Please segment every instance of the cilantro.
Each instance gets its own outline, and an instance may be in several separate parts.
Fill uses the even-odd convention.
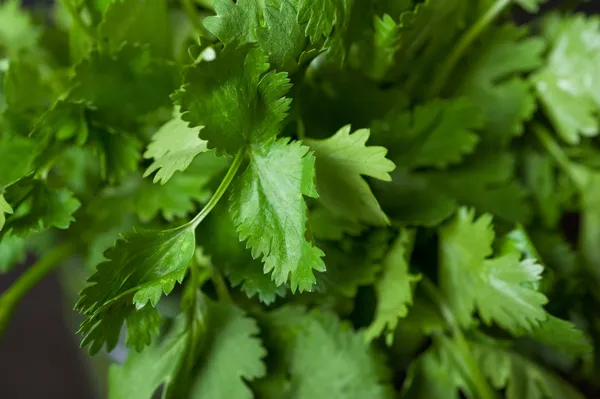
[[[599,77],[600,16],[578,14],[580,1],[569,1],[555,11],[544,0],[180,0],[61,0],[30,8],[24,0],[0,1],[0,273],[15,273],[26,259],[37,258],[0,297],[0,338],[19,302],[40,280],[63,264],[70,269],[58,275],[69,289],[80,290],[74,310],[82,315],[78,335],[90,355],[115,350],[102,373],[109,399],[192,398],[392,398],[465,399],[578,398],[598,396],[600,324],[600,214]],[[530,13],[528,24],[512,21],[524,12]]]

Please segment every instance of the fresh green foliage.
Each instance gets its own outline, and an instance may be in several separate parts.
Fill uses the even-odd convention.
[[[62,0],[27,10],[18,0],[0,1],[0,273],[10,273],[30,255],[39,258],[0,297],[0,336],[22,298],[37,282],[60,265],[68,269],[60,275],[82,321],[77,333],[90,355],[126,353],[124,363],[109,362],[106,392],[109,399],[193,398],[400,399],[577,399],[600,396],[600,294],[600,144],[598,137],[600,106],[600,16],[574,13],[578,0],[553,10],[541,0]],[[517,8],[530,13],[531,23],[517,25],[512,19]]]

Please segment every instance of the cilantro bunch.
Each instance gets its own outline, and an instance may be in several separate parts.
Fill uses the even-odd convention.
[[[159,390],[165,398],[482,398],[580,398],[599,389],[600,354],[600,228],[600,17],[575,13],[576,1],[542,14],[539,0],[65,0],[26,12],[16,0],[0,1],[0,272],[6,272],[34,251],[39,259],[0,298],[0,331],[4,329],[20,299],[43,277],[66,262],[78,264],[85,280],[75,308],[81,316],[81,344],[92,355],[124,346],[130,351],[125,362],[108,368],[108,398],[149,399]],[[521,27],[511,21],[512,12],[521,9],[533,14],[533,22]]]

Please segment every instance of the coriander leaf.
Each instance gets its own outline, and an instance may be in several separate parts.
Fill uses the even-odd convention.
[[[315,237],[324,240],[341,240],[345,234],[356,236],[360,234],[366,228],[358,223],[347,218],[339,217],[323,206],[316,206],[309,211],[309,223],[311,231]]]
[[[121,239],[105,255],[109,260],[99,265],[96,271],[88,280],[91,284],[82,291],[75,308],[86,316],[78,332],[85,335],[81,346],[91,345],[89,351],[91,355],[97,353],[105,342],[107,350],[111,350],[116,345],[121,327],[124,321],[133,322],[137,320],[133,313],[143,308],[149,301],[154,308],[163,293],[167,295],[172,291],[176,283],[183,280],[194,253],[195,243],[194,230],[189,226],[185,225],[176,229],[161,231],[141,230],[123,234]],[[148,336],[135,338],[138,347],[149,342]]]
[[[247,247],[252,248],[253,259],[263,255],[264,272],[272,272],[272,277],[277,285],[282,285],[289,280],[293,293],[298,288],[302,291],[310,291],[316,281],[312,270],[325,271],[325,266],[321,258],[324,254],[305,238],[307,210],[302,194],[314,198],[318,196],[314,182],[314,158],[309,149],[298,142],[288,143],[289,139],[283,138],[261,146],[255,145],[250,148],[251,163],[235,184],[231,199],[231,212],[241,240],[247,240]]]
[[[266,142],[278,133],[280,124],[286,116],[291,100],[284,96],[290,87],[286,73],[267,72],[269,68],[265,54],[258,48],[247,45],[239,47],[228,47],[220,53],[214,61],[198,63],[186,70],[185,85],[181,94],[181,107],[183,120],[190,122],[189,127],[205,126],[200,132],[200,138],[208,141],[209,148],[216,148],[218,153],[234,154],[241,148],[249,144]]]
[[[134,121],[162,106],[170,106],[170,95],[176,87],[176,76],[174,66],[164,61],[155,59],[148,47],[125,45],[120,48],[118,52],[111,54],[94,51],[85,59],[75,67],[75,75],[72,81],[73,88],[68,99],[75,102],[83,102],[93,110],[92,115],[111,126],[121,126],[128,127]]]
[[[189,128],[186,122],[182,120],[177,109],[172,119],[161,126],[157,132],[153,135],[152,140],[144,154],[144,158],[153,158],[154,162],[148,167],[144,174],[144,178],[157,171],[154,177],[154,183],[160,181],[163,185],[171,178],[176,171],[182,171],[186,169],[197,155],[208,150],[207,147],[207,142],[199,138],[198,134],[201,128]]]
[[[141,141],[136,137],[132,135],[120,132],[115,132],[98,127],[94,127],[90,132],[90,146],[95,150],[100,163],[100,172],[102,179],[114,184],[120,181],[137,168],[142,147]]]
[[[23,237],[35,232],[54,227],[61,229],[67,229],[74,220],[73,214],[81,205],[70,190],[64,188],[56,189],[52,189],[40,181],[35,180],[18,188],[27,192],[23,200],[20,205],[15,207],[14,214],[7,221],[6,228],[13,234]]]
[[[228,398],[252,399],[253,395],[246,382],[262,377],[266,374],[266,368],[261,359],[267,354],[257,336],[259,332],[258,326],[254,320],[246,316],[242,310],[232,304],[216,302],[210,304],[209,312],[206,319],[208,330],[205,339],[205,350],[201,355],[198,363],[199,371],[195,376],[190,391],[190,397],[201,398],[230,399]]]
[[[319,200],[329,211],[338,216],[348,219],[353,222],[364,222],[371,225],[384,226],[390,222],[382,210],[367,183],[360,175],[365,175],[385,181],[391,180],[389,173],[395,169],[394,163],[385,157],[387,151],[384,147],[366,146],[369,135],[369,129],[361,129],[350,135],[350,126],[348,125],[326,140],[305,140],[315,153],[317,177],[317,188],[320,196]]]
[[[266,335],[270,338],[264,342],[270,343],[281,357],[285,368],[289,376],[289,383],[283,386],[288,389],[275,397],[304,398],[324,397],[335,398],[392,398],[392,389],[388,384],[389,377],[381,359],[374,354],[362,335],[352,330],[351,326],[339,320],[335,314],[315,310],[306,314],[301,308],[285,307],[268,315]]]
[[[529,219],[530,211],[528,204],[525,200],[525,192],[513,179],[515,164],[513,154],[496,152],[482,152],[471,157],[461,165],[442,171],[411,171],[400,168],[394,172],[392,182],[383,184],[373,181],[374,191],[383,208],[392,220],[415,225],[434,226],[446,219],[461,205],[470,205],[483,212],[489,212],[512,222],[525,222]]]
[[[239,0],[235,2],[228,0],[214,0],[214,8],[217,15],[206,17],[203,22],[204,27],[218,38],[226,46],[233,43],[242,44],[251,43],[256,41],[256,31],[260,24],[261,12],[261,8],[259,5],[259,0]]]
[[[376,121],[372,126],[373,136],[377,143],[381,144],[390,149],[390,156],[397,165],[411,167],[432,166],[443,168],[451,164],[460,162],[466,154],[473,152],[479,139],[473,130],[483,126],[483,119],[480,110],[468,100],[459,98],[452,100],[434,100],[417,107],[412,111],[398,112],[392,111],[382,120]]]
[[[0,4],[0,50],[4,50],[8,56],[15,56],[21,52],[35,49],[40,35],[40,29],[32,24],[31,19],[29,14],[21,10],[19,0],[9,0]]]
[[[151,398],[153,394],[163,382],[167,387],[174,380],[180,363],[186,352],[188,341],[187,323],[183,317],[179,317],[172,328],[164,338],[155,340],[152,345],[141,352],[131,352],[124,365],[120,366],[114,364],[110,366],[108,381],[109,390],[108,399],[144,399]]]
[[[33,163],[37,153],[38,147],[35,141],[26,138],[16,137],[0,144],[0,177],[0,192],[7,187],[13,184],[33,171]]]
[[[118,50],[124,43],[130,43],[149,44],[152,50],[158,55],[164,57],[169,57],[171,41],[169,13],[166,0],[138,0],[134,1],[122,0],[111,1],[104,14],[103,19],[98,28],[101,39],[107,41],[109,46],[114,50]]]
[[[6,214],[13,214],[14,211],[10,204],[8,203],[2,194],[0,194],[0,232],[4,226],[6,219]]]
[[[597,66],[600,61],[599,51],[600,45],[600,28],[597,16],[586,17],[582,15],[577,15],[562,17],[554,13],[544,20],[545,35],[552,47],[546,64],[532,79],[545,112],[555,127],[560,137],[569,144],[576,144],[580,142],[580,136],[595,136],[598,132],[597,110],[600,105],[600,77]]]
[[[391,345],[393,341],[393,335],[399,319],[408,315],[408,305],[412,305],[413,287],[420,279],[420,275],[409,274],[409,262],[415,235],[413,231],[403,229],[392,245],[383,262],[383,272],[375,284],[377,299],[377,306],[374,320],[365,332],[366,339],[370,341],[378,337],[385,331],[387,344]]]
[[[258,42],[268,56],[270,64],[278,70],[287,71],[293,71],[297,68],[298,60],[306,45],[306,41],[303,28],[297,21],[297,12],[293,5],[287,0],[282,0],[279,6],[267,4],[264,9],[264,16],[265,26],[258,26],[256,33],[256,37]]]
[[[153,184],[148,180],[142,180],[137,174],[130,179],[131,185],[124,184],[123,190],[119,195],[123,197],[125,204],[131,211],[136,213],[143,222],[152,221],[160,212],[166,220],[171,221],[175,218],[184,216],[195,209],[195,202],[207,202],[213,191],[208,187],[215,177],[225,170],[227,163],[225,159],[217,157],[213,152],[207,152],[197,156],[186,171],[175,176],[164,185]]]
[[[239,239],[232,217],[227,206],[223,205],[217,205],[208,218],[198,227],[201,231],[197,234],[202,238],[201,243],[206,253],[210,255],[212,262],[216,268],[223,271],[234,287],[239,286],[244,293],[250,298],[257,296],[260,301],[268,305],[272,303],[279,297],[284,297],[287,292],[287,285],[277,286],[272,280],[269,274],[263,271],[263,266],[259,259],[254,259]]]
[[[571,322],[549,315],[547,319],[543,321],[530,332],[531,337],[535,340],[543,344],[553,347],[568,356],[577,357],[582,357],[593,353],[593,348],[588,338]]]
[[[542,39],[534,37],[524,37],[529,32],[524,28],[518,28],[508,23],[483,38],[481,46],[473,50],[472,55],[467,57],[469,61],[463,69],[463,77],[458,82],[457,94],[465,97],[480,109],[485,123],[481,124],[482,130],[482,140],[488,145],[492,147],[498,144],[506,144],[512,136],[523,132],[523,123],[532,117],[536,107],[535,100],[530,82],[522,78],[521,74],[530,72],[542,66],[542,52],[544,48],[544,43]]]
[[[361,66],[367,76],[376,81],[383,81],[390,69],[395,64],[395,54],[399,48],[399,40],[401,28],[390,15],[385,14],[381,17],[375,16],[373,22],[373,33],[368,42],[358,48],[357,59],[353,62]]]
[[[51,96],[50,89],[42,79],[39,69],[39,65],[31,61],[16,59],[11,59],[4,83],[4,91],[9,114],[21,114],[25,117],[30,117],[34,119],[38,116],[50,106]]]
[[[555,194],[560,190],[555,178],[557,171],[555,165],[549,156],[533,151],[529,151],[524,154],[523,158],[524,178],[535,202],[538,214],[541,220],[542,225],[547,228],[555,228],[560,219],[564,200]]]
[[[301,25],[306,23],[305,33],[313,43],[318,41],[324,37],[330,36],[334,26],[340,26],[346,23],[347,8],[350,8],[350,2],[347,0],[292,0],[295,7],[298,11],[298,21]]]
[[[526,358],[512,351],[503,348],[499,345],[489,345],[474,343],[470,343],[471,352],[479,364],[483,373],[487,376],[491,383],[496,389],[505,390],[507,399],[520,399],[524,398],[541,399],[584,399],[583,395],[558,376]]]
[[[530,331],[547,316],[542,306],[548,302],[546,296],[534,289],[533,285],[540,279],[543,268],[531,259],[520,260],[520,253],[512,252],[496,257],[492,257],[492,244],[495,235],[491,225],[492,216],[486,214],[475,220],[474,211],[461,208],[454,220],[440,228],[440,269],[441,287],[458,321],[464,326],[471,324],[471,314],[476,307],[484,323],[489,324],[494,321],[511,332],[516,333],[523,329]]]
[[[468,385],[456,364],[455,355],[451,354],[453,350],[451,341],[447,339],[435,341],[433,346],[411,363],[408,373],[403,399],[419,399],[423,398],[432,399],[460,399],[459,390],[468,391]]]
[[[377,281],[377,275],[380,271],[382,262],[388,248],[390,239],[389,231],[381,229],[374,232],[366,237],[347,238],[338,243],[327,242],[318,244],[324,252],[327,263],[327,271],[317,275],[317,292],[349,298],[353,298],[357,295],[359,287],[371,285]]]

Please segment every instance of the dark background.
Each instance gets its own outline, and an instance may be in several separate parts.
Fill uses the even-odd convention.
[[[72,303],[64,301],[57,276],[52,274],[32,290],[24,299],[15,313],[0,344],[0,399],[94,399],[86,371],[86,365],[82,362],[88,354],[78,348],[78,339],[72,335],[71,320],[67,320]],[[0,276],[0,294],[4,291],[28,265],[24,265],[8,274]],[[600,12],[600,1],[592,1],[580,7],[581,11]],[[515,19],[524,23],[531,16],[516,10]],[[52,0],[24,0],[23,4],[28,5],[35,4],[52,3]],[[547,1],[544,9],[555,7],[570,1]]]

